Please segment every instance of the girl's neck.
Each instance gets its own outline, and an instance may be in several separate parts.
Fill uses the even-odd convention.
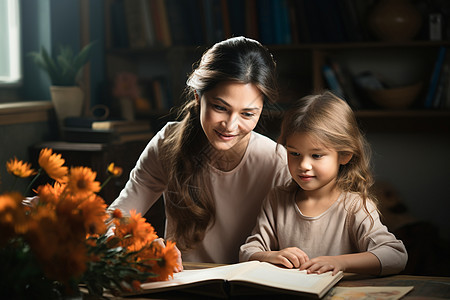
[[[306,216],[315,217],[320,215],[330,208],[338,199],[341,193],[341,192],[336,186],[326,191],[323,190],[307,191],[299,189],[296,195],[296,203],[302,214]]]

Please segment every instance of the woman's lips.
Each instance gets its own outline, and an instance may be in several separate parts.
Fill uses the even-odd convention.
[[[224,133],[220,133],[219,131],[215,131],[219,138],[223,139],[224,140],[228,140],[226,141],[233,139],[236,135]]]

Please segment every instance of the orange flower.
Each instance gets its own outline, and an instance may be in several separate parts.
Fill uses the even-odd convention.
[[[35,170],[31,168],[31,164],[20,161],[15,157],[14,160],[12,159],[6,163],[6,167],[8,172],[18,177],[25,178],[33,175],[37,173]]]
[[[148,223],[147,223],[145,218],[141,217],[141,214],[136,212],[135,210],[130,210],[130,217],[119,220],[115,220],[116,227],[115,230],[115,236],[122,238],[122,246],[126,247],[132,251],[138,251],[143,247],[151,243],[157,236],[155,232],[153,227]]]
[[[132,286],[135,291],[140,291],[142,289],[141,286],[141,282],[137,280],[133,280],[132,282]]]
[[[50,262],[53,256],[58,252],[59,230],[62,226],[58,221],[58,217],[54,210],[44,206],[38,205],[30,216],[28,224],[28,229],[25,236],[37,258],[45,265],[45,263]]]
[[[141,262],[146,262],[149,266],[152,272],[159,275],[158,276],[149,278],[147,281],[155,281],[168,280],[173,274],[174,270],[178,265],[177,261],[178,257],[177,251],[175,247],[175,243],[171,241],[167,241],[165,248],[154,242],[149,249],[141,252],[139,256]]]
[[[67,187],[69,191],[73,194],[79,195],[81,197],[85,196],[86,197],[93,193],[100,191],[100,183],[97,181],[95,181],[96,173],[91,170],[90,168],[86,167],[72,167],[70,170],[68,180]]]
[[[19,193],[12,193],[0,195],[0,245],[4,243],[11,237],[16,233],[22,233],[26,230],[26,226],[24,209],[25,209],[21,202],[23,198]]]
[[[114,163],[110,163],[107,169],[107,172],[114,177],[118,177],[122,174],[123,170],[121,167],[116,167]]]
[[[97,195],[92,195],[87,200],[82,202],[78,207],[83,218],[84,223],[84,227],[87,233],[92,234],[98,233],[101,234],[106,231],[106,224],[105,222],[108,216],[106,212],[106,205],[103,199]]]
[[[112,214],[112,217],[116,219],[121,219],[123,217],[122,212],[120,209],[115,209]]]
[[[49,184],[42,185],[37,188],[37,193],[39,197],[39,202],[42,203],[47,203],[55,205],[59,202],[60,198],[65,187],[65,184],[60,184],[62,183],[55,182],[53,186]]]
[[[40,167],[44,169],[48,176],[57,181],[65,181],[65,177],[67,174],[68,168],[64,166],[65,160],[61,158],[61,154],[53,154],[51,149],[46,148],[41,150],[38,161]]]

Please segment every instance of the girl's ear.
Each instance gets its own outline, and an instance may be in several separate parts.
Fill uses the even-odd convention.
[[[353,156],[353,154],[348,152],[344,152],[339,154],[339,161],[340,165],[345,165],[350,161]]]

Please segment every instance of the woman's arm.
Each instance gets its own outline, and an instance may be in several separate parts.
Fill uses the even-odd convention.
[[[240,248],[239,259],[240,261],[257,260],[252,255],[260,255],[272,249],[278,249],[278,242],[273,208],[271,204],[272,203],[271,199],[276,196],[274,190],[271,190],[264,201],[259,214],[257,218],[256,225],[253,230],[251,235],[247,238],[245,243]]]

